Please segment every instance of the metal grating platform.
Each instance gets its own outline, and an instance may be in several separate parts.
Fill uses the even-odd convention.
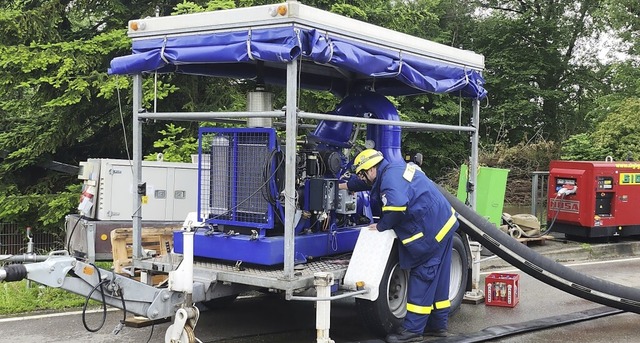
[[[309,262],[302,264],[296,265],[294,269],[294,277],[290,280],[285,279],[284,269],[280,268],[270,268],[261,266],[245,265],[241,264],[237,265],[209,260],[198,260],[194,261],[194,276],[201,275],[208,275],[215,273],[217,281],[238,283],[253,286],[283,290],[291,290],[312,287],[313,283],[314,274],[318,272],[330,272],[334,274],[334,278],[341,280],[346,272],[348,260],[336,258]]]

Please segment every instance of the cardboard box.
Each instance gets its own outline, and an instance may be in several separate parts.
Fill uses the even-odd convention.
[[[519,284],[519,274],[501,273],[490,273],[485,279],[485,304],[491,306],[514,307],[518,304],[519,300],[520,285]]]

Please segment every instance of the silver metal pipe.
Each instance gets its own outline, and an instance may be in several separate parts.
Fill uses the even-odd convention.
[[[370,291],[367,289],[363,289],[365,290],[361,290],[350,292],[328,297],[315,297],[295,296],[291,296],[287,298],[287,300],[304,301],[328,301],[341,299],[355,296],[356,295],[368,293]]]
[[[139,119],[167,120],[186,121],[210,121],[214,119],[235,118],[260,117],[267,118],[272,118],[285,117],[285,112],[280,110],[275,111],[259,111],[253,112],[249,111],[235,112],[157,112],[153,113],[147,112],[137,114]]]
[[[300,112],[298,115],[299,118],[310,119],[360,123],[382,125],[390,125],[409,128],[423,129],[426,131],[458,131],[475,132],[477,131],[475,127],[438,124],[434,124],[413,122],[406,122],[390,120],[343,116],[332,114],[325,114],[306,112]]]
[[[23,254],[19,255],[0,255],[0,263],[7,262],[18,263],[41,262],[47,260],[49,257],[49,255],[24,254]]]
[[[295,224],[294,220],[297,200],[295,185],[296,161],[297,119],[297,97],[298,89],[297,84],[298,66],[298,60],[294,60],[287,64],[286,106],[286,126],[285,159],[285,192],[284,247],[284,259],[283,272],[285,281],[294,279],[295,229]]]
[[[132,258],[134,266],[136,262],[142,259],[142,195],[137,192],[138,188],[142,183],[142,123],[139,116],[143,110],[142,103],[143,96],[142,87],[142,74],[137,74],[133,76],[133,99],[132,132],[132,158],[133,166],[132,175],[134,183],[134,191],[136,192],[133,197],[132,216],[132,246]]]

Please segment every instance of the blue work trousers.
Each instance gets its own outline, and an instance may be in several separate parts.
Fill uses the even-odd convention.
[[[407,313],[403,323],[403,327],[410,332],[422,332],[426,329],[432,331],[436,330],[447,329],[448,323],[448,315],[450,307],[449,294],[451,260],[453,235],[449,235],[445,240],[441,242],[443,248],[440,263],[435,265],[430,265],[429,261],[410,270],[408,292]]]

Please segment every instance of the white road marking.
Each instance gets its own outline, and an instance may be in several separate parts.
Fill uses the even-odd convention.
[[[73,315],[81,315],[83,311],[72,311],[70,312],[63,312],[43,314],[28,316],[18,317],[4,318],[0,318],[0,323],[31,320],[47,318],[56,317],[68,316]],[[94,310],[87,310],[86,313],[98,313],[104,311],[101,309]],[[121,309],[113,308],[108,308],[107,311],[109,312],[114,311],[118,311]]]

